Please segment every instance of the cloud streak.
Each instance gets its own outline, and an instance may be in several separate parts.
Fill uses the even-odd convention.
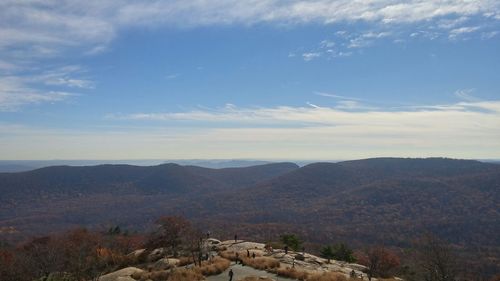
[[[342,104],[336,107],[325,107],[314,105],[299,107],[284,106],[263,108],[242,108],[230,105],[214,109],[200,109],[182,112],[164,113],[144,113],[125,115],[108,115],[105,121],[115,126],[88,131],[83,130],[41,129],[4,124],[0,124],[0,155],[6,159],[10,157],[19,159],[60,157],[70,159],[196,158],[333,159],[347,159],[382,156],[422,157],[429,156],[441,156],[461,158],[500,158],[500,101],[464,101],[446,105],[432,105],[415,108],[401,108],[397,110],[368,109],[354,111],[344,108]],[[20,145],[26,149],[18,149]]]

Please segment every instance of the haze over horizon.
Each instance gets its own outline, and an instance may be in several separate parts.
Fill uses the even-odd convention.
[[[201,1],[158,1],[142,2],[115,0],[103,1],[3,1],[0,5],[0,160],[63,159],[316,159],[357,159],[375,157],[445,157],[465,159],[500,159],[500,2],[492,0],[472,1],[403,1],[379,0],[366,3],[343,0],[284,1],[274,0],[239,1],[227,0]]]

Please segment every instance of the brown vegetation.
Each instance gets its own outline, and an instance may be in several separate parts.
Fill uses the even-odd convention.
[[[224,258],[219,257],[215,257],[211,260],[202,262],[202,263],[201,267],[196,267],[195,269],[205,276],[216,275],[221,273],[225,271],[230,265],[230,261]]]
[[[348,280],[343,274],[334,272],[325,272],[323,273],[318,273],[310,275],[306,280],[309,281],[346,281]]]
[[[241,259],[244,265],[247,265],[260,270],[268,270],[280,267],[280,263],[277,259],[269,257],[263,257],[249,258],[245,257]]]
[[[242,252],[236,252],[229,250],[225,250],[220,252],[219,251],[219,256],[220,256],[231,261],[237,261],[237,260],[242,258],[245,254],[246,256],[246,252],[240,251]]]
[[[370,281],[372,277],[379,277],[386,278],[393,277],[394,272],[397,267],[399,267],[400,263],[399,257],[393,252],[385,248],[381,247],[375,247],[367,250],[364,254],[360,254],[357,258],[360,264],[362,264],[368,267],[367,274]]]
[[[187,281],[185,280],[194,281],[203,280],[205,279],[203,275],[199,272],[194,270],[188,269],[175,269],[177,270],[173,270],[167,280],[170,281]]]
[[[306,280],[309,275],[308,271],[298,270],[294,268],[287,267],[285,268],[279,268],[273,271],[275,273],[279,276],[295,279],[303,281]]]
[[[249,276],[242,279],[237,280],[240,281],[272,281],[274,280],[266,277],[265,278],[253,276]]]

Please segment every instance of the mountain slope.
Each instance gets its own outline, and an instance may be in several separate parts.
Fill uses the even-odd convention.
[[[316,163],[300,168],[290,162],[243,168],[214,169],[168,164],[150,167],[119,165],[106,165],[91,167],[51,167],[23,173],[0,174],[0,227],[15,227],[23,235],[80,225],[97,227],[106,224],[120,224],[126,227],[140,229],[160,215],[177,214],[189,217],[201,228],[224,234],[242,233],[250,238],[268,240],[284,232],[296,232],[311,242],[322,243],[347,242],[358,248],[370,244],[383,244],[400,247],[410,247],[412,240],[427,231],[435,232],[465,254],[478,256],[480,261],[491,265],[499,262],[500,242],[496,236],[500,231],[500,165],[473,161],[436,158],[422,159],[379,158],[335,163]]]

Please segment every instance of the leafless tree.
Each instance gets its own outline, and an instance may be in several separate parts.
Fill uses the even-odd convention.
[[[457,262],[457,258],[448,244],[442,240],[431,234],[426,234],[419,242],[418,248],[417,263],[420,268],[420,273],[425,281],[453,281],[457,280],[458,271]]]

